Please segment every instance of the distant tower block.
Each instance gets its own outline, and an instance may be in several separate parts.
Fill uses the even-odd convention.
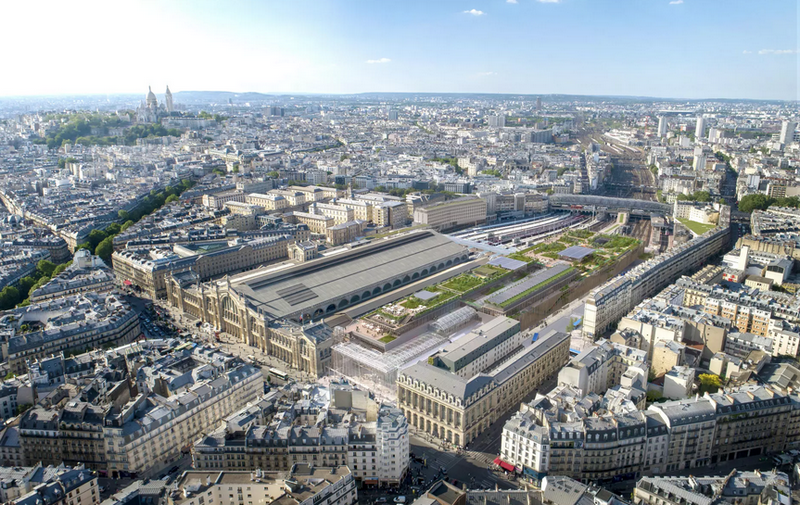
[[[541,110],[542,106],[542,104],[541,97],[537,97],[536,104],[536,106],[537,110]]]
[[[697,117],[695,133],[695,140],[699,140],[703,138],[705,130],[705,118],[701,115]]]
[[[170,113],[174,111],[173,98],[168,86],[166,87],[165,98],[165,104],[167,112]]]
[[[665,116],[660,116],[658,122],[658,136],[663,138],[666,134],[667,128],[667,120]]]

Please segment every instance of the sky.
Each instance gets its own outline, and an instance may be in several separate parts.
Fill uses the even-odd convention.
[[[0,47],[5,48],[4,71],[0,76],[0,96],[76,94],[146,93],[149,85],[160,95],[168,84],[173,93],[183,90],[250,91],[269,93],[459,92],[537,94],[623,95],[674,98],[707,98],[798,99],[798,0],[423,0],[139,1],[23,1],[2,2],[0,16],[6,21],[0,33]]]

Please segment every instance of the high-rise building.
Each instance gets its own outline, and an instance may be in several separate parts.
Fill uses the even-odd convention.
[[[167,112],[173,112],[174,110],[173,98],[168,86],[166,87],[165,98],[165,104]]]
[[[667,128],[667,118],[664,116],[660,116],[658,122],[658,136],[663,138],[666,134]]]
[[[505,121],[506,119],[504,115],[495,115],[493,116],[489,116],[489,126],[495,128],[500,128],[505,127]]]
[[[397,110],[390,110],[388,113],[388,120],[393,121],[394,121],[398,120],[399,116],[399,114]]]
[[[787,144],[793,142],[794,134],[797,124],[795,121],[785,120],[782,124],[779,140],[782,144]]]
[[[541,110],[542,106],[542,104],[541,97],[537,97],[536,104],[536,106],[537,110]]]
[[[703,138],[705,130],[705,118],[700,114],[697,118],[695,133],[695,140],[699,140],[699,139]]]

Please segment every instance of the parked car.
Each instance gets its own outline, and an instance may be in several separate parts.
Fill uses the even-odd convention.
[[[406,497],[404,496],[398,496],[394,498],[394,502],[397,503],[406,503]]]

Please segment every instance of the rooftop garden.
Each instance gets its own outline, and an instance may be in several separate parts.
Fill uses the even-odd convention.
[[[404,324],[409,321],[415,316],[431,311],[490,282],[510,273],[508,270],[492,265],[484,265],[476,269],[461,274],[453,278],[436,285],[428,287],[423,290],[436,295],[426,300],[411,295],[395,303],[385,305],[364,317],[364,321],[373,321],[384,325],[397,326]]]
[[[570,267],[562,272],[539,283],[509,299],[502,302],[499,305],[504,308],[517,302],[518,301],[527,297],[531,294],[541,289],[574,271],[574,267]]]
[[[677,220],[687,228],[697,235],[701,235],[706,232],[715,228],[717,226],[713,224],[707,224],[701,223],[684,218],[677,218]]]

